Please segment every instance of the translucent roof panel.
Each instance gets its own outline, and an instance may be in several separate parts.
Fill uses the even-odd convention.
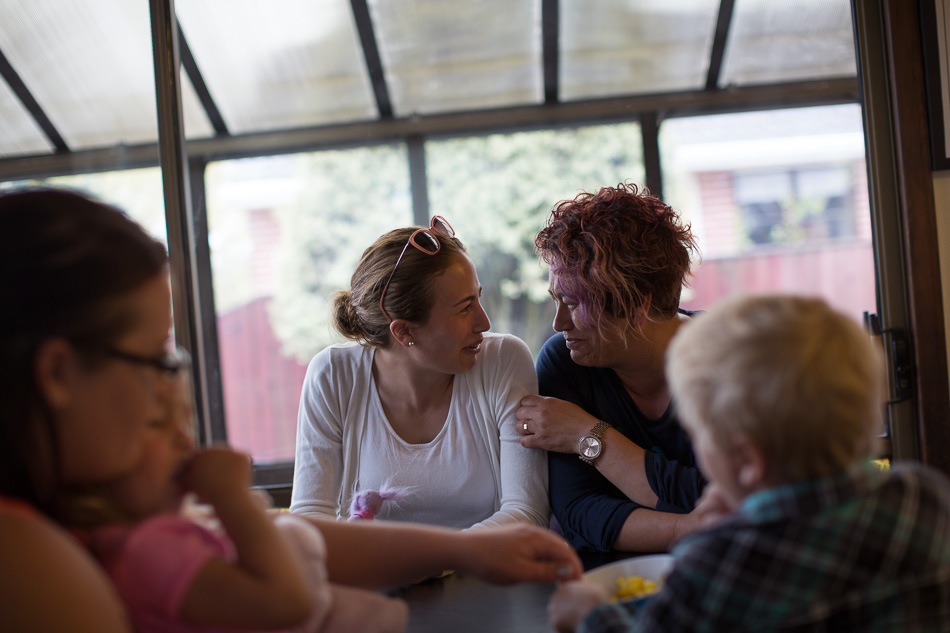
[[[560,0],[560,99],[565,101],[638,94],[670,92],[704,88],[720,0]]]
[[[856,75],[853,33],[849,0],[744,0],[736,3],[720,76],[720,86],[775,83]]]
[[[158,138],[150,23],[147,2],[130,2],[126,0],[34,0],[29,3],[3,3],[0,7],[0,48],[71,150],[153,142]],[[190,123],[186,130],[191,135],[210,134],[210,126],[190,87],[183,89],[183,105]]]
[[[395,117],[541,103],[543,95],[540,0],[486,0],[463,2],[433,2],[429,0],[369,0],[368,3]]]
[[[850,162],[863,159],[865,146],[861,110],[858,104],[833,105],[672,118],[664,120],[660,128],[660,140],[664,169],[683,172],[729,171],[782,168],[820,163]]]
[[[0,157],[8,157],[33,154],[46,154],[52,152],[53,146],[6,82],[0,81]]]
[[[225,3],[202,0],[176,0],[176,10],[183,32],[211,95],[232,134],[295,128],[376,118],[377,111],[355,25],[348,0],[229,0]]]

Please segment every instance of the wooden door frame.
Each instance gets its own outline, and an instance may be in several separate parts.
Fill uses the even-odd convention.
[[[950,475],[950,380],[948,374],[947,351],[933,177],[931,165],[922,29],[918,4],[904,0],[881,0],[880,4],[888,85],[898,207],[902,243],[908,327],[915,366],[914,396],[920,459]]]

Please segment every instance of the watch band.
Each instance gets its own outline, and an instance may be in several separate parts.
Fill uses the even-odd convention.
[[[603,420],[601,420],[591,429],[590,434],[595,436],[597,439],[602,440],[605,432],[610,428],[612,428],[610,424]]]
[[[610,424],[603,420],[600,420],[591,430],[589,433],[581,438],[579,445],[583,444],[584,440],[590,437],[596,438],[602,445],[603,435],[610,428],[612,428]],[[602,452],[602,447],[600,452],[592,458],[589,458],[582,454],[578,455],[580,460],[588,464],[593,465],[595,459],[599,457]]]

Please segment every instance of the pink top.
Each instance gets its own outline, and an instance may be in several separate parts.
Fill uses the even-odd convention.
[[[135,526],[115,525],[94,529],[90,535],[90,547],[108,571],[132,618],[136,630],[140,633],[231,633],[230,630],[212,628],[183,622],[177,615],[185,593],[197,574],[214,557],[232,561],[236,560],[236,553],[230,541],[206,528],[181,517],[168,515],[154,518]]]

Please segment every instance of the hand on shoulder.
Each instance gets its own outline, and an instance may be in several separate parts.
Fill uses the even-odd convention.
[[[522,435],[521,444],[527,448],[539,448],[549,451],[563,453],[575,453],[580,439],[598,422],[597,418],[589,414],[576,404],[556,398],[532,395],[522,398],[520,407],[516,413],[518,432]]]

